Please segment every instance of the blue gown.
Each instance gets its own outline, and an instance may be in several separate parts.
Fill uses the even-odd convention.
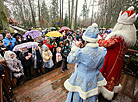
[[[64,82],[64,84],[65,88],[69,91],[68,96],[66,102],[94,102],[98,99],[97,97],[98,91],[98,87],[101,86],[105,86],[107,83],[103,76],[102,75],[99,70],[101,69],[104,62],[104,58],[106,54],[106,52],[103,48],[97,47],[93,47],[93,44],[89,43],[85,47],[81,49],[77,47],[76,46],[72,48],[70,53],[67,58],[67,61],[70,63],[77,63],[78,65],[78,66],[75,70],[75,71],[71,76],[71,77]]]

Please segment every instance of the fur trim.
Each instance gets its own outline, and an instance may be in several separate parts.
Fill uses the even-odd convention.
[[[114,92],[112,92],[108,90],[104,87],[102,86],[100,89],[100,93],[102,94],[104,98],[110,101],[111,101],[114,95]]]
[[[82,87],[76,86],[71,85],[69,81],[68,82],[68,78],[64,83],[65,88],[69,91],[74,92],[78,92],[80,96],[83,100],[85,100],[89,97],[94,96],[92,95],[97,95],[98,93],[98,87],[97,87],[94,89],[90,90],[86,92],[85,92],[80,88]]]
[[[92,27],[96,27],[97,29],[98,25],[99,24],[94,23],[93,22]]]
[[[97,82],[97,85],[100,86],[105,86],[107,84],[107,80],[106,82],[105,78],[102,80]]]
[[[113,89],[114,93],[118,93],[122,87],[120,83],[118,86],[114,86],[114,91]]]
[[[134,6],[132,6],[127,9],[128,10],[134,10]]]
[[[91,38],[87,37],[84,35],[83,34],[82,39],[86,41],[91,42],[93,43],[98,41],[98,39]]]
[[[114,28],[112,33],[108,34],[106,38],[104,39],[107,40],[115,36],[115,35],[120,36],[122,37],[127,45],[127,46],[131,46],[135,45],[136,41],[136,29],[133,23],[133,25],[126,25],[117,23]]]
[[[98,47],[99,46],[98,43],[87,43],[86,46],[91,47]]]
[[[71,51],[75,51],[79,48],[77,46],[73,46],[71,49]]]

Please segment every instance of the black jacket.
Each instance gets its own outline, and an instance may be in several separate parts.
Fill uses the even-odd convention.
[[[6,49],[7,51],[7,47],[3,45],[1,47],[0,45],[0,53],[2,56],[3,58],[4,54],[4,50],[1,49],[2,48],[6,48],[5,51]]]
[[[61,53],[62,57],[66,59],[71,50],[71,48],[66,46],[62,48]]]
[[[19,58],[21,61],[22,65],[26,67],[31,65],[32,61],[30,57],[27,61],[25,58],[27,55],[28,57],[28,52],[22,53],[24,52],[20,52],[19,57]]]

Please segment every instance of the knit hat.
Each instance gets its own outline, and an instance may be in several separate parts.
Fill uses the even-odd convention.
[[[97,39],[99,31],[98,29],[98,25],[95,23],[92,24],[92,25],[87,28],[82,37],[83,39],[84,40],[89,42],[93,42],[91,43],[96,42],[97,42],[98,39]]]
[[[0,37],[3,37],[2,33],[1,35],[0,33]]]
[[[49,50],[48,46],[44,44],[42,46],[42,50],[45,51],[47,47],[47,50]]]
[[[120,12],[119,17],[117,21],[119,22],[117,23],[127,24],[125,25],[130,25],[134,23],[137,18],[137,14],[135,13],[134,8],[133,6],[132,6],[127,9],[128,10],[124,12],[122,11]]]

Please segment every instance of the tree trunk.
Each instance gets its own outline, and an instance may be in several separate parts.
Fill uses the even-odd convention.
[[[77,21],[77,10],[78,4],[78,0],[76,0],[76,6],[75,19],[75,29],[76,31]]]
[[[68,11],[69,15],[68,13],[69,17],[68,16],[69,19],[69,28],[70,26],[70,0],[68,0]]]
[[[0,0],[0,6],[1,4],[0,9],[0,30],[4,30],[6,27],[9,31],[9,25],[6,14],[3,0]]]
[[[40,15],[40,1],[38,0],[38,10],[39,22],[41,29],[42,27]]]
[[[63,23],[63,8],[64,0],[62,0],[62,25]]]
[[[31,9],[32,21],[35,28],[36,26],[36,24],[34,15],[32,7],[31,2],[32,1],[28,0],[29,1],[30,9]]]
[[[71,29],[74,30],[74,0],[72,0],[72,6],[71,17],[72,15],[71,20]]]
[[[23,1],[24,13],[23,12],[22,6],[20,4],[21,14],[23,19],[23,23],[25,29],[27,27],[25,26],[29,26],[26,24],[26,18],[24,17],[25,11],[25,2],[23,0],[22,3]],[[17,1],[18,1],[19,0],[17,0]]]
[[[60,28],[61,26],[61,0],[60,1]]]
[[[93,22],[93,15],[94,11],[93,13],[94,9],[94,1],[96,0],[93,0],[92,8],[92,12],[91,21],[91,25]]]

